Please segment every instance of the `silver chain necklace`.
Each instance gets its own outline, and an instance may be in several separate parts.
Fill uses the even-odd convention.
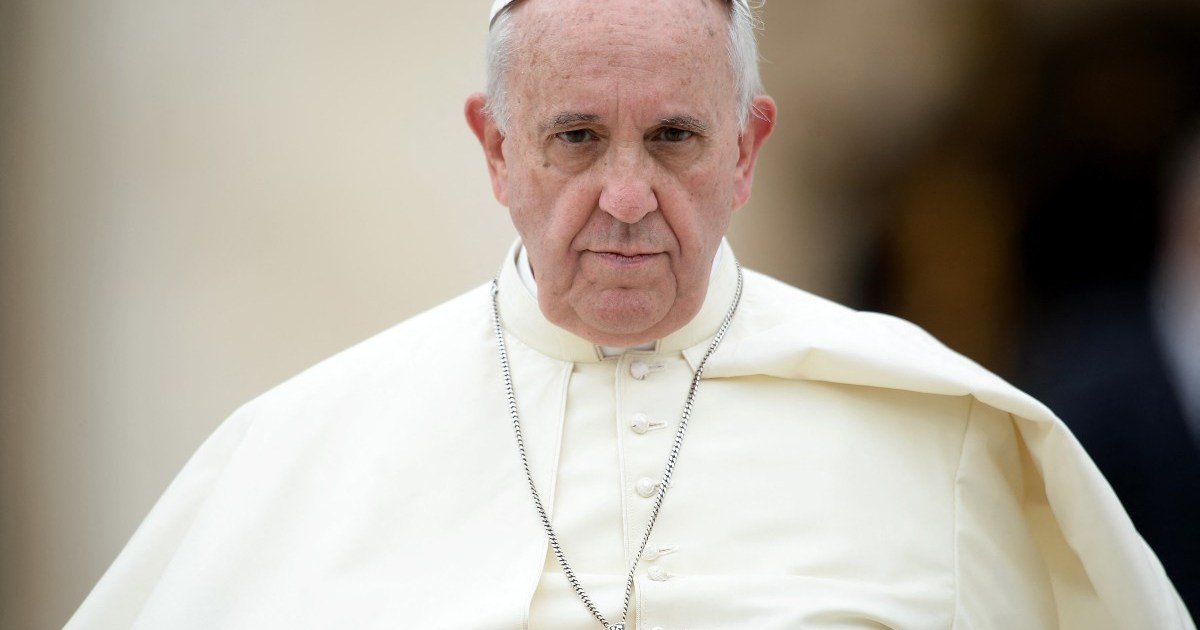
[[[732,303],[721,325],[713,338],[694,373],[684,405],[678,430],[675,435],[661,482],[658,488],[648,521],[637,552],[633,557],[626,582],[622,612],[618,622],[611,623],[603,616],[587,594],[567,561],[535,485],[526,451],[499,312],[498,299],[498,280],[494,279],[491,286],[493,321],[509,410],[521,460],[533,501],[557,560],[573,589],[589,611],[606,630],[625,630],[638,563],[646,547],[666,494],[692,410],[696,393],[707,361],[719,345],[727,331],[740,302],[743,285],[743,274],[739,263],[735,262],[737,273],[737,285]]]

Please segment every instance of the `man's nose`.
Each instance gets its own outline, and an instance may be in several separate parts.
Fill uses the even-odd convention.
[[[636,151],[628,150],[607,160],[605,167],[604,183],[599,202],[600,208],[623,223],[635,224],[648,214],[658,209],[657,199],[651,181],[650,167]]]

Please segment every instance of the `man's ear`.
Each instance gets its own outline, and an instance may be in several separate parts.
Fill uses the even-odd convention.
[[[769,96],[761,95],[753,99],[750,115],[739,141],[739,157],[735,172],[734,209],[739,208],[749,200],[757,156],[763,143],[772,132],[776,123],[777,109],[775,102]]]
[[[487,164],[494,196],[501,205],[508,206],[507,193],[508,183],[506,162],[503,150],[504,136],[486,108],[488,98],[482,93],[475,93],[468,97],[465,106],[465,115],[468,124],[482,146]]]

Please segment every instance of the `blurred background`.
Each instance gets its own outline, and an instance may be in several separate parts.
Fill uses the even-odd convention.
[[[236,406],[318,360],[490,278],[515,233],[490,193],[481,156],[460,115],[465,95],[483,86],[487,0],[432,2],[244,0],[0,0],[0,628],[60,628],[191,453]],[[1080,435],[1196,613],[1200,559],[1200,3],[1153,0],[777,0],[764,7],[763,78],[780,105],[780,126],[762,156],[754,200],[736,216],[730,240],[745,264],[831,299],[912,319],[955,348],[1044,399]]]

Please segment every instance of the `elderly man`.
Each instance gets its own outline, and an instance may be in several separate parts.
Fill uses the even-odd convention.
[[[1192,628],[1171,585],[1080,446],[1047,409],[901,320],[849,310],[740,268],[724,236],[731,214],[749,197],[756,155],[775,124],[775,105],[759,90],[751,8],[742,0],[526,0],[493,8],[488,94],[469,97],[465,115],[482,145],[495,196],[508,208],[521,239],[504,258],[498,279],[320,363],[242,407],[197,451],[69,624],[73,628],[755,628]]]

